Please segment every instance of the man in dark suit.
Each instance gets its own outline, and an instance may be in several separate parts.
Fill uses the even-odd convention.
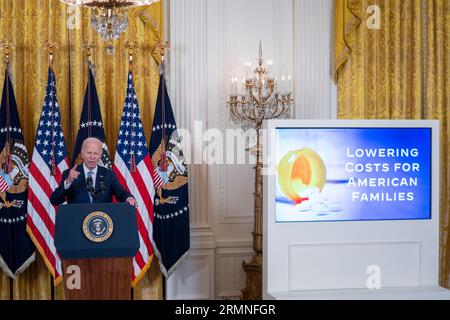
[[[114,171],[110,170],[98,165],[102,154],[102,142],[96,138],[87,138],[82,145],[81,154],[83,161],[82,165],[76,165],[69,170],[64,171],[62,180],[59,186],[52,194],[50,200],[53,205],[59,205],[66,201],[69,203],[106,203],[111,202],[114,195],[119,202],[126,202],[135,207],[135,198],[120,184]]]

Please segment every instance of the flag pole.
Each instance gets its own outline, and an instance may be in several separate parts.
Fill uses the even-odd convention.
[[[91,42],[93,41],[89,41],[83,45],[84,50],[86,51],[86,55],[87,57],[88,63],[91,63],[91,54],[92,56],[91,50],[95,48],[95,45]]]
[[[134,41],[127,41],[126,43],[126,47],[128,50],[129,57],[130,69],[132,73],[132,76],[134,76],[133,73],[133,61],[134,51],[137,46],[137,43]]]
[[[0,44],[0,47],[5,50],[5,62],[8,66],[9,65],[10,59],[10,49],[13,49],[14,47],[12,43],[7,40],[3,40]]]
[[[46,43],[45,48],[48,52],[48,54],[49,64],[53,72],[54,51],[57,47],[57,44],[51,40],[48,40]]]
[[[158,47],[160,51],[161,57],[162,62],[164,62],[165,55],[165,51],[170,49],[170,45],[168,41],[163,42],[159,42],[158,45]]]

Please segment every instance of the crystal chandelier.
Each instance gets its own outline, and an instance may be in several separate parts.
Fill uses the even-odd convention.
[[[160,0],[60,0],[60,1],[69,5],[79,5],[92,7],[91,17],[90,21],[92,28],[96,30],[100,35],[101,38],[109,42],[107,49],[108,54],[114,54],[114,49],[112,42],[120,37],[121,33],[125,31],[128,26],[128,16],[125,8],[131,7],[149,5]]]

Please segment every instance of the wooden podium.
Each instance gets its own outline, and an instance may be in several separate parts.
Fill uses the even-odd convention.
[[[139,248],[139,243],[136,219],[136,210],[127,204],[97,203],[95,204],[73,204],[60,206],[56,215],[55,238],[55,246],[62,260],[63,282],[66,300],[131,300],[131,292],[132,258]]]
[[[62,263],[64,274],[63,279],[67,279],[72,275],[67,273],[68,268],[72,265],[79,266],[81,275],[80,289],[74,289],[68,288],[67,284],[64,280],[64,291],[66,300],[131,300],[131,295],[130,282],[132,270],[132,257],[124,257],[120,258],[103,258],[81,259],[64,259]]]

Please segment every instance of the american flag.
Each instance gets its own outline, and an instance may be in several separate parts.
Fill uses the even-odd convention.
[[[62,178],[62,173],[68,168],[68,162],[65,141],[61,126],[59,106],[57,101],[56,90],[56,80],[53,70],[49,67],[45,99],[37,130],[34,149],[30,166],[28,204],[27,230],[36,246],[41,254],[54,279],[55,284],[59,283],[62,274],[61,261],[54,246],[55,216],[56,209],[50,202],[50,197],[52,193],[57,187]]]
[[[132,72],[130,71],[128,77],[126,95],[120,126],[113,169],[122,185],[126,186],[136,199],[137,222],[140,242],[140,248],[133,260],[132,287],[136,285],[149,267],[153,257],[153,247],[151,242],[153,230],[153,208],[154,188],[151,174],[152,170],[152,166],[150,156],[148,152],[143,127],[140,116],[137,98],[134,86]]]

